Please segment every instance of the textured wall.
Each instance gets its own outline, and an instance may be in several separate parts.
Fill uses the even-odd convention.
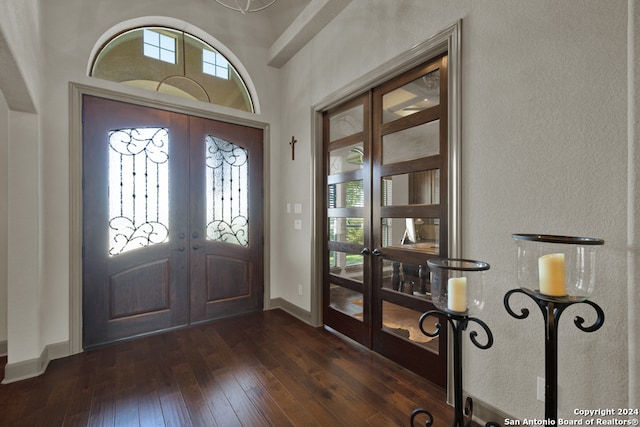
[[[0,342],[7,341],[7,255],[8,211],[7,201],[8,196],[8,109],[2,93],[0,91]]]
[[[626,79],[627,1],[605,2],[542,1],[536,2],[488,1],[407,1],[397,2],[356,0],[283,68],[282,132],[309,136],[309,106],[460,19],[462,23],[462,255],[487,261],[493,266],[486,278],[486,308],[481,316],[495,333],[495,347],[482,352],[471,345],[465,345],[465,390],[500,409],[518,417],[542,417],[544,405],[536,400],[536,376],[544,376],[543,350],[544,330],[539,309],[529,304],[532,314],[526,321],[510,318],[501,304],[505,292],[515,286],[515,248],[510,234],[518,232],[547,233],[600,237],[607,241],[600,258],[599,285],[593,297],[607,312],[607,323],[598,333],[586,334],[576,329],[571,320],[577,313],[592,319],[593,313],[587,308],[570,308],[560,323],[560,416],[568,417],[576,407],[595,408],[627,404],[627,279],[626,275],[627,135]],[[304,256],[309,250],[310,229],[295,235],[283,224],[279,256],[272,263],[272,292],[299,303],[293,292],[295,283],[307,280],[309,268]],[[308,163],[301,161],[274,168],[274,177],[285,196],[275,206],[294,198],[310,204]],[[309,157],[308,146],[302,143],[299,152],[301,160]],[[281,159],[286,159],[286,147],[282,149]]]

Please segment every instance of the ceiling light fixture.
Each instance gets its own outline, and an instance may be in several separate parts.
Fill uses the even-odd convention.
[[[277,0],[216,0],[216,2],[229,9],[240,12],[244,14],[259,11],[265,9],[273,4]]]

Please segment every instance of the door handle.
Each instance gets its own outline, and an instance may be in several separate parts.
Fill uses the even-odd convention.
[[[374,255],[377,256],[381,256],[382,254],[382,252],[377,248],[372,251],[373,256]]]
[[[180,247],[176,249],[173,249],[176,251],[183,252],[185,251],[185,247]]]
[[[193,245],[192,248],[194,250],[198,250],[200,248],[199,245]]]
[[[360,253],[364,255],[368,255],[370,254],[370,250],[366,247],[362,249]]]

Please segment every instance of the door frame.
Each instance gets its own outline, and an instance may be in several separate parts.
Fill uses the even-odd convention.
[[[82,120],[82,95],[89,95],[193,116],[262,129],[263,133],[263,192],[264,252],[263,250],[264,277],[263,306],[265,310],[270,309],[269,254],[270,235],[269,231],[270,193],[269,166],[270,124],[256,119],[254,114],[208,104],[206,109],[189,100],[136,88],[127,88],[129,92],[123,92],[118,84],[100,81],[101,87],[74,82],[69,83],[69,200],[69,256],[69,354],[83,353],[82,342],[82,263],[83,222],[82,205],[83,200],[82,187],[82,135],[83,131]]]
[[[448,54],[448,117],[449,157],[448,186],[449,209],[448,215],[449,227],[448,241],[450,258],[461,258],[461,155],[460,151],[461,141],[461,33],[462,20],[459,20],[435,35],[362,76],[346,86],[334,92],[311,107],[311,149],[312,189],[315,196],[311,198],[312,224],[313,235],[311,246],[311,323],[316,326],[322,326],[323,288],[323,246],[325,231],[323,227],[323,218],[325,214],[322,201],[319,197],[324,194],[323,181],[324,168],[323,161],[323,112],[363,93],[443,53]],[[452,365],[451,360],[453,353],[449,342],[448,361],[448,394],[452,393]]]

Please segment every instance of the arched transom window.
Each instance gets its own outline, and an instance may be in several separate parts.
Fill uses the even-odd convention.
[[[91,71],[91,76],[152,90],[250,112],[255,112],[252,99],[242,78],[228,59],[210,45],[198,38],[185,32],[163,27],[141,27],[124,32],[114,37],[103,46],[95,58]]]

